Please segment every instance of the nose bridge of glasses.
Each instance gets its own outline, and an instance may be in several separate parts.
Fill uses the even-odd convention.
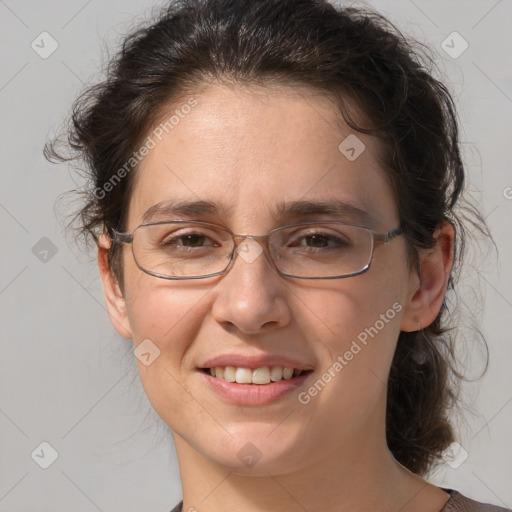
[[[269,234],[259,235],[249,235],[237,234],[233,234],[232,236],[234,240],[236,246],[240,245],[240,244],[248,239],[251,239],[255,241],[260,245],[262,246],[266,245],[270,235]]]
[[[247,235],[233,234],[234,246],[232,256],[233,261],[239,255],[247,263],[252,263],[263,253],[268,263],[273,267],[275,267],[275,263],[269,245],[270,234],[260,235]]]

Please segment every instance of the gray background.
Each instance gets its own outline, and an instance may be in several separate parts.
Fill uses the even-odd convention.
[[[64,233],[55,211],[65,213],[67,207],[55,204],[58,195],[75,187],[76,175],[65,165],[48,165],[41,153],[45,140],[62,123],[75,96],[87,81],[98,79],[105,46],[114,48],[122,35],[140,18],[150,14],[155,2],[128,0],[80,0],[58,1],[0,0],[0,94],[1,124],[0,221],[2,240],[0,247],[0,512],[53,511],[168,511],[181,497],[177,464],[168,430],[149,406],[140,386],[129,342],[119,337],[108,320],[93,252],[82,253]],[[510,170],[510,132],[512,112],[511,38],[512,0],[486,0],[472,1],[380,0],[367,3],[391,18],[399,28],[434,47],[439,65],[457,99],[471,190],[491,227],[499,249],[499,257],[484,249],[471,258],[460,291],[468,306],[462,324],[461,358],[470,365],[475,378],[482,368],[482,352],[472,339],[471,320],[480,322],[491,352],[490,369],[483,379],[463,388],[472,406],[460,428],[458,441],[470,455],[457,469],[445,464],[430,478],[436,484],[454,488],[474,498],[512,508],[512,443],[510,437],[512,418],[512,390],[510,372],[512,349],[509,321],[512,315],[511,225],[512,215],[512,174]],[[447,54],[440,44],[455,30],[470,44],[467,50],[456,58]],[[31,456],[44,440],[58,452],[58,459],[47,469],[42,469]],[[58,49],[44,60],[30,45],[45,30],[58,42]],[[448,40],[454,51],[461,50],[461,40]]]

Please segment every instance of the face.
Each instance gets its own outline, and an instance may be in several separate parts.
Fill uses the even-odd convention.
[[[125,296],[111,295],[108,310],[120,335],[133,339],[135,347],[147,339],[160,353],[148,366],[137,360],[141,380],[150,403],[175,434],[175,440],[208,464],[218,464],[240,472],[249,471],[244,454],[259,459],[252,471],[277,474],[308,465],[334,452],[347,450],[361,439],[381,439],[384,431],[386,381],[400,330],[414,330],[418,319],[419,279],[407,266],[405,236],[400,236],[376,248],[369,271],[346,279],[304,280],[280,276],[263,253],[253,261],[237,256],[229,272],[212,278],[180,281],[160,279],[142,272],[136,265],[129,245],[123,245]],[[217,223],[239,234],[262,235],[281,225],[318,220],[339,220],[361,225],[362,220],[347,214],[318,214],[275,217],[276,204],[298,201],[345,201],[368,213],[374,232],[384,233],[400,225],[397,206],[383,170],[378,165],[379,146],[374,138],[357,133],[365,149],[356,159],[349,159],[338,147],[353,131],[341,124],[333,103],[306,90],[237,88],[215,86],[194,96],[198,104],[149,152],[138,169],[129,207],[127,233],[142,223],[143,214],[155,204],[170,200],[209,201],[220,206],[218,213],[167,214],[151,220],[191,219]],[[266,364],[235,364],[247,356],[253,363],[267,356],[278,358],[267,366],[279,366],[279,358],[308,371],[289,380],[267,384],[223,384],[202,370],[210,359],[220,356],[235,361],[234,366],[262,367]],[[236,386],[253,389],[237,394]]]

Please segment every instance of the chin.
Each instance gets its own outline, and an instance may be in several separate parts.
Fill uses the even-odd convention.
[[[304,455],[306,447],[303,439],[294,439],[284,425],[279,426],[263,424],[253,425],[249,428],[245,425],[238,425],[236,429],[226,428],[233,436],[223,442],[219,439],[213,440],[210,435],[208,440],[209,448],[214,446],[218,449],[213,453],[203,452],[206,456],[228,470],[237,474],[256,476],[268,476],[268,474],[281,474],[294,471],[305,461]],[[278,432],[279,428],[283,429]]]

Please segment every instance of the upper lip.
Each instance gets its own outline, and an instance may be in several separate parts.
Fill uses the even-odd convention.
[[[292,368],[305,371],[313,369],[312,365],[302,363],[287,356],[267,354],[259,355],[224,354],[222,355],[216,356],[205,361],[200,365],[200,368],[227,367],[225,366],[241,367],[253,369],[260,367],[268,366],[270,367],[274,366],[286,368]]]

